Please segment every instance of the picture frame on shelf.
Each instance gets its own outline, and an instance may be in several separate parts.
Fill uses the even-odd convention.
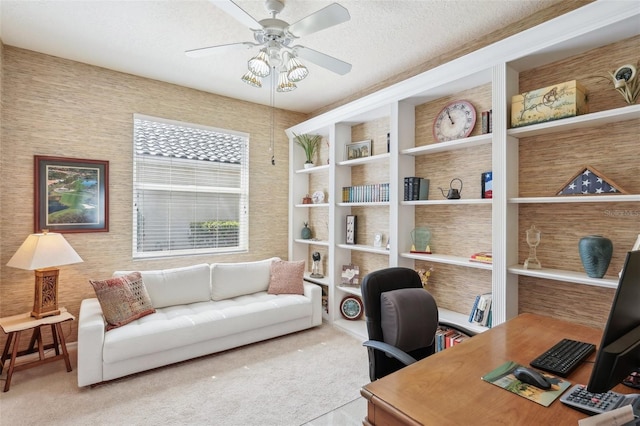
[[[376,232],[374,235],[374,237],[373,246],[378,248],[382,247],[383,235],[381,232]]]
[[[109,166],[109,161],[59,157],[41,156],[35,155],[34,160],[34,232],[40,232],[44,229],[61,233],[104,232],[108,232],[109,228],[108,188]]]
[[[351,244],[355,245],[356,243],[357,219],[357,215],[346,215],[346,231],[345,240],[346,244]]]
[[[355,142],[347,144],[346,143],[345,159],[350,160],[367,157],[371,156],[371,140],[365,140],[363,141]]]
[[[360,287],[359,274],[359,265],[348,264],[350,265],[342,265],[341,281],[341,285],[349,287]]]

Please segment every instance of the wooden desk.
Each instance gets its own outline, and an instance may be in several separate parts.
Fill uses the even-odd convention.
[[[534,423],[540,425],[563,424],[576,425],[578,420],[588,416],[564,405],[557,399],[547,408],[481,380],[481,376],[509,360],[525,365],[564,337],[594,343],[599,346],[602,331],[547,317],[530,314],[523,314],[511,320],[458,345],[438,353],[363,387],[361,394],[368,400],[368,412],[363,424],[380,426],[389,425],[521,425]],[[573,384],[588,382],[595,357],[595,353],[566,378]],[[633,393],[632,389],[619,384],[614,390],[623,393]]]
[[[0,318],[0,326],[8,336],[0,361],[0,374],[3,369],[6,360],[10,359],[4,391],[9,391],[13,372],[37,366],[60,359],[64,360],[68,372],[72,371],[63,331],[61,325],[65,321],[75,320],[74,316],[67,312],[65,308],[60,308],[60,314],[38,319],[31,317],[30,313],[16,315],[10,317]],[[21,333],[32,329],[32,334],[28,350],[18,351]],[[40,327],[50,325],[53,339],[53,343],[44,345]],[[30,354],[38,352],[38,359],[16,365],[16,359],[21,356]],[[44,350],[54,349],[56,355],[52,357],[45,357]]]

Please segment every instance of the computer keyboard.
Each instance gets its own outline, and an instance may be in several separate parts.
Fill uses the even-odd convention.
[[[587,391],[586,386],[579,384],[576,384],[561,396],[560,401],[570,407],[588,414],[593,415],[604,413],[626,405],[632,405],[634,412],[638,412],[640,404],[640,394],[623,394],[612,391],[608,391],[604,393],[592,393]]]
[[[548,350],[530,362],[531,366],[551,373],[563,377],[568,375],[592,353],[595,351],[595,345],[590,343],[583,342],[567,339],[563,339]]]

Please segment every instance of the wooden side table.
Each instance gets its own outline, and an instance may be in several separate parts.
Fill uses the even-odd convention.
[[[61,359],[65,361],[67,372],[72,371],[71,365],[61,324],[66,321],[71,321],[76,318],[61,307],[60,314],[39,319],[31,317],[29,313],[21,314],[9,317],[0,318],[0,327],[8,336],[0,361],[0,373],[1,375],[6,360],[10,359],[6,382],[4,388],[4,392],[9,391],[13,372],[26,369]],[[22,351],[18,351],[21,332],[32,330],[31,340],[28,349]],[[42,326],[50,326],[53,339],[53,343],[44,345],[41,330]],[[37,352],[39,356],[38,359],[16,365],[16,358]],[[45,357],[44,350],[55,349],[55,357]]]

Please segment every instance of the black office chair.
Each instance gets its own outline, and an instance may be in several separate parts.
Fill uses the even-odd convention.
[[[438,312],[436,303],[431,294],[423,289],[419,275],[413,269],[401,267],[392,267],[368,273],[363,279],[361,289],[369,340],[363,343],[368,350],[370,380],[374,381],[434,353],[435,345],[435,335],[438,324]]]

